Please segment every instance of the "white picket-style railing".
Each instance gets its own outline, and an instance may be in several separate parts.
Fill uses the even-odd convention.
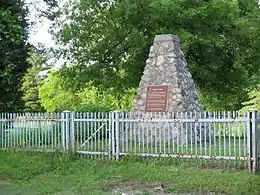
[[[99,113],[83,113],[66,111],[61,113],[2,113],[0,116],[0,148],[5,149],[12,148],[24,150],[43,151],[69,151],[91,155],[103,155],[113,158],[120,159],[121,156],[132,154],[141,156],[162,157],[197,158],[233,160],[248,161],[252,170],[255,171],[259,169],[260,149],[260,112],[254,111],[242,112],[214,112],[192,113],[139,113],[121,112]]]

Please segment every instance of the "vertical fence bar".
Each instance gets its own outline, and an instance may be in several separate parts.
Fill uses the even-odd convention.
[[[145,124],[146,128],[146,153],[149,153],[149,121],[147,122],[146,120],[146,126]],[[148,118],[148,117],[147,116],[147,118]]]
[[[133,136],[133,132],[132,125],[134,123],[130,122],[129,126],[130,130],[130,135],[129,133],[130,139],[129,137],[130,146],[129,147],[131,148],[129,149],[132,154],[133,150],[133,138],[132,140]],[[132,114],[132,112],[130,112],[129,117],[130,121],[131,120],[133,119]]]
[[[119,115],[120,113],[116,111],[115,114],[115,132],[116,136],[115,134],[116,140],[116,160],[119,160],[120,156],[120,132],[119,119]]]
[[[140,119],[141,115],[140,117],[140,112],[138,112],[138,120],[137,124],[138,128],[137,126],[138,132],[138,151],[140,154],[141,150],[141,117]]]
[[[195,120],[194,128],[195,134],[194,132],[195,136],[195,153],[197,157],[198,154],[198,132],[197,123]],[[198,116],[197,111],[194,112],[194,113],[194,117],[196,121]]]
[[[224,130],[223,128],[224,136],[224,156],[226,156],[226,121],[225,121],[224,122]],[[224,121],[226,118],[226,113],[224,110],[223,115],[223,116]]]
[[[112,117],[112,157],[115,158],[116,154],[116,147],[115,132],[115,112],[113,112],[111,113]]]
[[[10,113],[10,117],[9,128],[10,134],[9,132],[10,138],[10,146],[11,148],[14,147],[13,144],[13,138],[14,132],[12,127],[11,126],[13,117],[13,113]]]
[[[179,127],[179,123],[181,123],[180,116],[179,117],[180,113],[178,111],[176,114],[177,123],[176,126],[177,139],[176,143],[177,141],[176,146],[177,144],[177,154],[179,154],[179,147],[180,139],[181,131]]]
[[[164,133],[163,131],[164,134],[163,139],[164,149],[163,152],[165,156],[166,153],[166,143],[167,139],[166,138],[166,121],[167,123],[166,115],[167,114],[163,113],[163,121],[164,119],[163,124],[163,129]]]
[[[149,128],[151,137],[150,135],[150,153],[153,153],[154,150],[153,145],[153,139],[154,131],[153,133],[154,128],[153,130],[153,124],[151,123],[149,123]],[[153,113],[149,113],[149,118],[152,118],[153,117]]]
[[[200,140],[200,155],[202,155],[202,126],[201,128],[202,123],[201,125],[202,122],[199,122],[199,130],[200,134],[199,132],[200,136],[199,134]],[[202,112],[200,112],[200,119],[202,119]]]
[[[214,155],[216,158],[216,149],[217,151],[216,142],[216,122],[214,122]],[[216,118],[216,112],[214,112],[213,117],[215,120]]]
[[[243,131],[241,131],[241,122],[238,122],[238,128],[239,132],[238,137],[238,146],[239,152],[238,150],[239,154],[239,158],[240,157],[242,156],[242,152],[240,151],[242,151],[241,144],[241,133],[243,136]],[[241,118],[242,117],[238,112],[238,117]]]
[[[105,123],[104,130],[103,128],[101,135],[102,133],[101,137],[102,135],[101,144],[101,148],[102,152],[108,152],[109,155],[109,145],[108,141],[107,136],[109,132],[109,119],[107,115],[107,113],[103,112],[102,115],[102,120],[104,125]],[[105,158],[105,156],[104,154],[102,158]]]
[[[86,124],[86,128],[87,134],[86,132],[87,136],[87,139],[89,139],[91,135],[90,132],[90,126],[91,122],[87,121],[89,122],[85,122]],[[90,148],[91,144],[90,146],[91,139],[90,139],[87,144],[87,150],[90,150]],[[90,113],[88,111],[86,114],[87,119],[91,119]]]
[[[173,122],[171,125],[171,132],[172,146],[172,152],[174,155],[175,151],[175,133],[178,131],[173,130],[177,127],[175,126],[176,122]],[[174,119],[174,112],[171,112],[171,119]]]
[[[237,154],[236,149],[236,144],[237,130],[237,121],[235,121],[233,125],[234,132],[233,137],[234,141],[233,139],[234,147],[233,146],[234,149],[233,154],[236,158]],[[233,112],[233,118],[236,119],[237,117],[236,112]]]
[[[75,114],[76,113],[73,112],[69,113],[70,117],[70,122],[69,137],[70,135],[69,140],[70,148],[71,152],[75,152],[75,134],[74,130],[75,132],[75,126],[74,128],[75,124],[74,120],[75,116]]]
[[[190,122],[189,126],[190,128],[190,139],[188,145],[189,143],[191,147],[190,148],[190,155],[193,155],[193,136],[197,137],[196,136],[196,127],[194,124],[195,128],[193,130],[192,126],[193,122]],[[189,119],[193,119],[192,111],[191,113],[190,111],[189,118]],[[196,124],[196,121],[195,122]]]
[[[82,149],[82,145],[84,141],[85,140],[86,140],[84,136],[84,128],[82,133],[82,123],[86,124],[84,123],[87,123],[82,121],[77,121],[76,124],[76,140],[77,148],[81,149],[79,150],[84,150]],[[76,114],[75,112],[75,116],[77,119],[81,119],[82,117],[82,113],[78,112]],[[87,144],[84,144],[84,148],[85,146]]]
[[[101,125],[103,126],[104,123],[104,128],[102,127],[102,131],[100,137],[101,135],[101,143],[100,148],[101,146],[101,151],[104,152],[104,133],[107,133],[107,122],[105,117],[104,116],[105,113],[103,111],[101,114],[102,124]]]
[[[66,125],[65,116],[65,112],[62,112],[61,115],[61,119],[62,123],[61,128],[61,132],[62,146],[62,150],[65,151],[66,151],[66,147],[65,142],[66,144],[65,138],[66,128],[65,123]]]
[[[55,113],[53,113],[53,127],[54,125],[53,133],[53,137],[54,143],[53,147],[55,148],[52,148],[56,150],[57,148],[57,140],[58,142],[57,137],[57,114]]]
[[[185,153],[187,153],[188,149],[188,144],[189,146],[188,139],[188,122],[185,122],[185,142],[186,148]],[[188,119],[188,114],[189,113],[185,112],[185,119]]]
[[[82,123],[77,122],[77,125],[76,130],[78,134],[80,134],[83,140],[84,143],[89,137],[87,136],[87,132],[86,127],[88,123],[87,121],[82,121]],[[89,119],[86,117],[86,113],[85,112],[83,113],[77,114],[77,119]],[[86,150],[87,146],[87,143],[85,143],[83,147],[83,148],[80,149],[82,150]],[[76,141],[78,142],[78,143],[81,147],[81,139]],[[78,127],[80,123],[81,127],[80,128]],[[78,132],[81,131],[83,132]]]
[[[158,129],[159,133],[159,153],[161,156],[162,152],[162,127],[161,129],[163,123],[162,121],[161,123],[162,119],[161,113],[156,113],[158,114],[158,118],[160,122],[159,121],[160,127],[161,128],[157,128],[156,127],[156,131]]]
[[[57,143],[57,147],[60,151],[62,149],[61,146],[61,135],[62,137],[61,130],[61,123],[60,121],[61,117],[60,113],[57,113],[55,114],[56,118],[56,124],[57,122],[56,127],[56,133]]]
[[[101,142],[100,139],[101,141],[100,131],[103,131],[103,128],[102,119],[99,111],[97,114],[97,117],[98,121],[97,124],[98,124],[97,129],[99,129],[97,135],[97,151],[100,152],[101,152],[100,146]],[[100,158],[100,156],[97,157]]]
[[[119,134],[121,135],[120,138],[121,139],[120,152],[123,152],[124,154],[125,150],[125,138],[124,140],[125,136],[125,130],[124,132],[125,128],[124,130],[125,121],[124,123],[123,121],[119,123],[119,127],[120,129]],[[126,113],[124,112],[123,112],[120,114],[124,117],[122,117],[124,119]],[[120,120],[121,118],[121,117],[119,118]]]
[[[184,150],[184,122],[183,121],[184,117],[184,113],[182,111],[180,114],[181,121],[180,126],[181,124],[180,131],[181,131],[180,138],[181,150],[181,154],[183,154]]]
[[[158,144],[157,146],[158,142],[158,134],[157,129],[159,128],[156,128],[156,124],[157,124],[159,123],[154,123],[153,126],[153,135],[156,135],[154,136],[155,146],[155,153],[158,154]],[[155,119],[157,119],[157,113],[154,113]]]
[[[212,156],[212,134],[211,123],[212,125],[211,116],[211,112],[208,112],[208,116],[209,122],[208,121],[209,133],[209,155]]]
[[[1,120],[1,148],[4,148],[4,120],[3,113],[0,114],[1,118],[0,117]]]
[[[71,117],[71,112],[69,111],[63,111],[62,114],[62,140],[63,150],[67,152],[71,147],[70,145],[71,143],[71,138],[70,133],[71,125],[70,121]]]
[[[257,130],[255,130],[256,134],[256,166],[255,164],[256,168],[256,172],[259,173],[260,169],[260,111],[256,111],[255,113],[256,113],[255,121],[256,121],[255,129]]]
[[[125,127],[124,131],[126,132],[126,152],[128,155],[129,149],[129,122],[126,121],[125,123]],[[126,112],[125,115],[125,119],[127,120],[129,118],[128,115],[130,113]]]
[[[109,112],[109,122],[108,127],[109,125],[108,132],[109,130],[108,139],[109,139],[108,142],[108,151],[109,159],[112,159],[113,151],[112,145],[113,141],[112,143],[113,138],[112,134],[113,128],[113,119],[112,121],[113,113],[111,112]]]
[[[10,147],[10,136],[11,128],[9,128],[10,121],[9,123],[10,119],[10,115],[11,114],[7,113],[7,118],[8,122],[6,123],[7,125],[7,129],[6,127],[7,133],[7,147]]]
[[[204,131],[203,129],[204,133],[204,155],[207,155],[207,122],[204,122]],[[204,119],[207,119],[207,112],[204,112]]]
[[[40,135],[40,141],[41,149],[44,149],[44,125],[43,127],[44,121],[41,119],[44,117],[44,113],[40,113],[39,118],[39,126],[41,134]]]
[[[170,154],[171,145],[170,130],[170,123],[171,122],[167,121],[167,125],[168,139],[168,145],[167,143],[168,150],[168,154]],[[167,116],[166,116],[169,121],[170,118],[170,114],[171,113],[167,112]]]
[[[23,138],[22,123],[22,114],[20,113],[18,113],[17,127],[19,132],[19,147],[22,147],[23,145],[23,140],[22,142]]]
[[[248,149],[247,147],[248,163],[249,172],[251,172],[253,167],[252,158],[253,157],[252,150],[252,112],[250,111],[248,111],[247,118],[247,139],[248,137],[247,142],[248,142],[247,145]]]
[[[48,118],[47,120],[48,116],[46,112],[45,114],[44,112],[42,120],[43,124],[44,134],[44,149],[48,148],[47,147],[47,132]]]
[[[244,157],[247,157],[247,141],[248,137],[247,134],[248,136],[247,132],[248,134],[247,127],[248,122],[244,122],[243,125],[244,123],[243,127],[245,128],[243,128],[244,132],[243,130],[244,144]],[[247,119],[247,121],[248,121],[248,116],[249,118],[248,113],[244,113],[243,115],[243,119]]]
[[[222,154],[221,146],[222,148],[221,143],[221,138],[222,140],[221,131],[221,123],[219,120],[218,125],[218,135],[219,139],[218,137],[219,141],[219,145],[218,143],[219,147],[219,154],[217,155],[221,156]],[[218,115],[218,119],[221,120],[221,114],[219,110]]]
[[[65,146],[67,152],[69,149],[69,124],[70,126],[69,121],[69,112],[65,111],[65,121],[66,119],[65,126]]]
[[[11,122],[11,126],[14,133],[14,147],[17,147],[17,140],[18,142],[17,137],[17,132],[15,128],[14,127],[14,122],[16,119],[16,115],[17,114],[13,113],[13,117]]]
[[[5,120],[6,118],[5,127],[5,148],[8,148],[9,142],[9,135],[8,137],[9,131],[8,125],[9,121],[8,123],[9,118],[8,117],[8,113],[5,113]]]
[[[55,144],[54,135],[55,131],[54,130],[55,126],[53,125],[55,124],[54,121],[54,113],[51,113],[51,122],[50,120],[51,125],[49,126],[51,126],[50,130],[51,136],[51,148],[53,151],[55,147],[54,144]]]
[[[231,155],[231,125],[229,121],[228,123],[228,140],[229,138],[228,142],[229,152],[228,156],[230,157]],[[228,114],[228,118],[230,121],[231,117],[231,113],[229,110]]]
[[[89,124],[89,130],[88,128],[89,133],[89,137],[91,137],[93,134],[93,126],[94,128],[93,124],[95,121],[93,119],[93,114],[91,111],[89,114],[91,120],[90,120],[88,124]],[[93,151],[93,140],[95,139],[91,138],[90,141],[90,150]]]
[[[258,159],[257,152],[257,139],[256,137],[258,132],[256,131],[257,127],[256,120],[257,120],[256,116],[256,110],[249,110],[248,113],[248,136],[248,141],[249,159],[249,171],[251,171],[255,173],[257,170],[257,157]]]
[[[31,147],[32,137],[32,127],[33,123],[32,114],[30,113],[28,113],[28,118],[29,122],[28,120],[29,127],[28,132],[28,141],[29,139],[28,143],[29,149]]]
[[[109,159],[111,157],[110,152],[111,154],[110,150],[111,152],[110,148],[111,150],[110,145],[111,147],[110,142],[110,136],[111,136],[110,134],[111,130],[110,113],[106,113],[108,112],[104,113],[104,116],[106,120],[107,126],[106,125],[106,130],[104,134],[104,151],[108,153],[108,157]]]

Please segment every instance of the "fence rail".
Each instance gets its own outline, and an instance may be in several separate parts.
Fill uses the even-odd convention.
[[[71,150],[80,154],[97,155],[104,155],[109,157],[118,159],[122,156],[132,154],[141,156],[162,157],[194,158],[236,160],[248,162],[249,169],[255,172],[259,170],[260,152],[260,111],[249,111],[244,113],[238,112],[218,112],[188,113],[134,113],[126,112],[92,113],[67,112],[57,113],[2,113],[0,116],[0,148],[5,149],[12,148],[36,151],[52,151],[57,150],[65,152]]]

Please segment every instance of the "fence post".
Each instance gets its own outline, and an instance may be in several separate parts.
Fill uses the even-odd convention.
[[[256,116],[257,111],[255,110],[249,110],[248,113],[248,150],[248,161],[249,171],[254,173],[257,172],[257,151],[257,135],[258,131],[257,130],[257,125],[256,120],[257,114]]]
[[[70,119],[70,123],[69,138],[69,144],[71,152],[73,152],[74,154],[75,150],[75,143],[74,128],[74,112],[71,112]]]
[[[112,159],[112,157],[114,154],[114,143],[113,139],[114,141],[113,137],[114,133],[112,133],[114,130],[113,125],[114,127],[113,123],[114,123],[113,117],[113,113],[111,112],[109,112],[109,150],[108,148],[109,152],[108,150],[109,154],[109,159]]]
[[[70,111],[64,111],[61,113],[62,125],[62,147],[63,151],[67,152],[70,151],[74,152],[75,146],[74,148],[75,143],[74,134],[74,113],[73,113]]]
[[[255,119],[255,123],[256,121],[255,125],[256,139],[255,144],[256,142],[256,172],[259,173],[260,171],[260,111],[255,111],[256,116]]]
[[[115,153],[116,160],[119,160],[120,158],[120,131],[119,126],[120,128],[119,123],[119,116],[120,112],[118,111],[116,111],[114,112],[115,116],[115,138],[116,144],[115,142],[116,155]]]

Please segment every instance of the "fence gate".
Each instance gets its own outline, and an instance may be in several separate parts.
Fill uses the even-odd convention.
[[[109,119],[109,113],[75,113],[68,111],[64,111],[61,118],[62,122],[63,136],[62,141],[63,139],[63,150],[71,150],[80,154],[98,155],[107,156],[111,153],[111,139],[109,139],[110,135],[109,126],[110,126]]]

